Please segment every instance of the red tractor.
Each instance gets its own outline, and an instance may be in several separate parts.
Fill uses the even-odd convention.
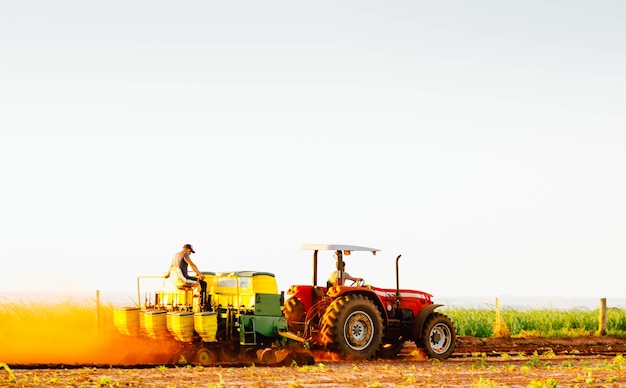
[[[291,297],[284,303],[283,311],[292,332],[296,333],[313,347],[324,348],[353,359],[385,358],[397,356],[406,341],[412,341],[424,350],[429,358],[446,359],[453,353],[456,339],[456,331],[453,323],[448,317],[435,311],[442,304],[433,304],[431,295],[422,291],[399,289],[399,270],[398,266],[400,255],[396,258],[396,288],[379,288],[364,284],[362,280],[353,281],[351,285],[342,285],[340,281],[335,285],[318,286],[318,256],[321,251],[329,251],[334,253],[337,267],[337,279],[343,279],[343,258],[357,251],[373,252],[374,256],[379,249],[348,245],[322,244],[305,244],[300,248],[313,251],[313,285],[292,285],[286,293]]]

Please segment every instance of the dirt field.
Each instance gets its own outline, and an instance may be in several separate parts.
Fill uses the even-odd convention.
[[[134,366],[36,365],[11,365],[9,370],[0,368],[0,387],[30,387],[53,386],[92,387],[137,386],[142,387],[405,387],[567,387],[611,387],[626,386],[626,360],[621,354],[626,351],[626,339],[610,337],[595,337],[552,339],[479,339],[460,336],[454,357],[443,362],[428,360],[411,344],[405,346],[399,358],[390,360],[361,361],[357,362],[333,360],[332,354],[316,353],[316,364],[311,366],[267,367],[248,366],[242,367],[161,366],[153,365]]]
[[[15,387],[63,386],[82,387],[128,386],[149,387],[401,387],[500,387],[557,386],[561,387],[588,386],[626,386],[626,368],[623,364],[623,358],[596,356],[516,357],[487,359],[480,357],[456,358],[441,362],[407,358],[401,360],[356,362],[338,361],[318,362],[315,366],[269,367],[183,367],[175,368],[155,367],[142,369],[100,368],[54,369],[21,369],[12,371],[13,377],[9,377],[7,372],[0,373],[0,386]]]
[[[612,337],[586,336],[588,337],[544,338],[514,338],[510,339],[494,338],[489,338],[481,339],[473,337],[458,337],[456,346],[454,356],[469,355],[479,352],[481,353],[485,352],[489,355],[496,355],[504,353],[513,354],[523,353],[531,354],[536,351],[542,353],[549,350],[558,355],[615,355],[621,353],[626,355],[626,338]]]

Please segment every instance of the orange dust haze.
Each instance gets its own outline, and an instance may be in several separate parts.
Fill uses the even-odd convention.
[[[13,364],[98,364],[125,365],[167,363],[176,350],[174,341],[160,342],[128,337],[119,333],[113,323],[113,306],[98,306],[94,303],[78,303],[74,301],[53,304],[37,303],[12,303],[0,304],[0,363]]]

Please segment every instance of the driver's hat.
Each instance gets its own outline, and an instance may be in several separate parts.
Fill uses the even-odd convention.
[[[191,244],[185,244],[183,248],[184,249],[189,249],[192,253],[196,253],[195,252]]]

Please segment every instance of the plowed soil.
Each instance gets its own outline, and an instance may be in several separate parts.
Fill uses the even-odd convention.
[[[540,353],[550,350],[558,355],[614,355],[620,353],[626,353],[626,338],[601,336],[589,336],[585,337],[549,338],[513,338],[509,339],[499,338],[486,338],[482,339],[473,337],[458,337],[454,355],[456,357],[478,353],[486,353],[486,355],[498,355],[503,353],[514,354],[524,353],[531,354],[536,351]]]
[[[438,387],[506,387],[549,386],[569,387],[580,386],[626,386],[626,367],[622,353],[626,353],[626,339],[613,337],[591,337],[548,339],[544,338],[480,339],[469,337],[459,337],[456,350],[452,358],[444,361],[427,360],[412,342],[407,344],[398,358],[385,360],[357,361],[338,360],[332,354],[316,353],[316,364],[311,366],[263,367],[251,365],[235,367],[225,366],[197,367],[138,365],[10,365],[10,370],[0,369],[0,387],[74,386],[79,387],[129,386],[148,387],[397,387],[401,386]]]

